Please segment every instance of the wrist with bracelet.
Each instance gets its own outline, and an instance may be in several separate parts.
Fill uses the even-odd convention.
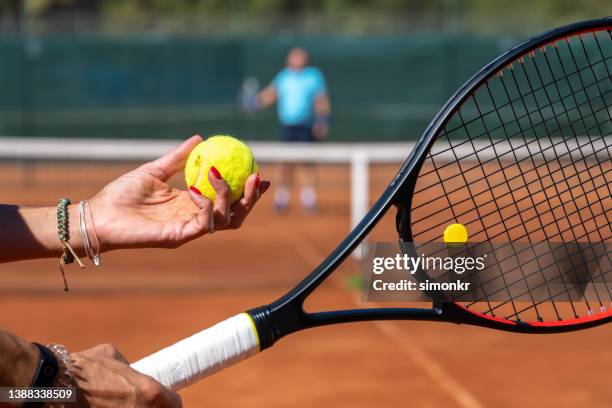
[[[58,237],[63,247],[62,253],[59,260],[60,270],[64,283],[64,290],[68,292],[68,286],[65,274],[64,266],[72,263],[76,260],[82,269],[84,266],[75,251],[69,243],[70,238],[69,219],[68,205],[70,204],[70,200],[66,198],[61,198],[58,202],[57,207]]]
[[[62,387],[62,388],[74,386],[74,379],[71,371],[72,369],[70,355],[68,351],[65,346],[58,344],[53,343],[48,345],[47,348],[50,350],[57,360],[58,364],[58,370],[56,378],[54,384],[55,387]]]
[[[70,356],[67,350],[64,346],[57,344],[51,344],[47,346],[37,343],[32,343],[39,349],[39,361],[36,369],[35,374],[30,386],[31,388],[50,387],[58,387],[65,388],[75,386],[74,379],[71,373],[71,363]],[[42,401],[26,402],[22,404],[21,408],[58,408],[62,406],[54,403],[46,404]]]
[[[81,268],[85,267],[69,242],[70,238],[69,217],[68,206],[71,202],[66,198],[62,198],[58,201],[57,210],[58,237],[63,247],[62,253],[60,257],[60,270],[64,283],[64,290],[69,291],[64,269],[65,265],[75,262],[79,264]],[[91,209],[87,200],[81,200],[79,204],[79,229],[81,233],[84,252],[91,260],[96,267],[101,265],[102,261],[100,255],[100,251],[101,247],[94,226],[93,215]],[[92,240],[94,244],[92,247]]]

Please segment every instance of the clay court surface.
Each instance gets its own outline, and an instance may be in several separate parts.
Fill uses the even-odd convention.
[[[609,385],[612,370],[611,325],[580,332],[542,336],[514,334],[451,324],[415,322],[383,322],[333,326],[297,333],[281,340],[274,348],[182,391],[185,407],[506,407],[529,406],[573,407],[608,407],[612,399],[612,389]],[[279,217],[273,212],[271,194],[267,194],[241,230],[210,235],[176,250],[135,250],[104,254],[104,267],[96,270],[91,267],[82,272],[72,265],[67,275],[72,291],[64,294],[56,259],[0,265],[0,326],[40,343],[59,342],[76,351],[102,342],[114,344],[132,361],[245,309],[270,302],[297,283],[346,235],[349,225],[348,168],[324,165],[317,169],[321,183],[321,212],[316,215],[303,214],[296,206],[287,214]],[[53,205],[64,195],[76,201],[89,196],[135,164],[27,163],[0,162],[0,202],[33,205]],[[359,293],[348,287],[347,278],[358,272],[358,264],[350,260],[308,303],[309,310],[360,306]],[[393,175],[393,167],[376,167],[371,174],[371,195],[377,196]],[[371,236],[377,241],[394,241],[394,215],[390,214]],[[276,168],[264,165],[260,173],[274,183]]]

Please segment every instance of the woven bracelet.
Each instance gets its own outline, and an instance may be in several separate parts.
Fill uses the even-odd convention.
[[[57,209],[58,231],[58,237],[63,246],[62,254],[60,258],[60,269],[64,283],[64,290],[68,292],[68,285],[65,276],[64,265],[72,263],[76,260],[82,269],[84,266],[69,243],[69,226],[68,205],[70,204],[70,200],[66,198],[61,198],[58,202]]]

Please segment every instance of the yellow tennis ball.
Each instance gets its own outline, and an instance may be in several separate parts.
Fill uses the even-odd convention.
[[[185,179],[188,187],[194,186],[205,196],[214,202],[216,195],[215,191],[208,179],[210,168],[214,166],[231,189],[231,203],[237,202],[243,194],[245,183],[250,175],[258,171],[258,166],[249,147],[241,141],[231,136],[225,135],[217,135],[208,138],[195,147],[190,154],[185,165]]]
[[[462,224],[455,223],[447,226],[444,231],[443,238],[444,238],[444,242],[450,245],[457,245],[465,244],[468,240],[468,231],[466,227]]]

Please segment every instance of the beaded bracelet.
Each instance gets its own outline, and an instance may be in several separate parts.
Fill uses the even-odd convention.
[[[69,352],[63,345],[57,344],[50,344],[46,346],[53,354],[57,360],[58,364],[58,371],[53,387],[70,388],[76,388],[76,383],[72,373],[72,363]],[[45,408],[67,408],[73,405],[60,402],[52,402],[45,405]]]
[[[60,257],[60,269],[64,283],[64,291],[69,291],[65,275],[64,266],[65,265],[72,263],[76,260],[82,269],[84,266],[71,246],[68,241],[69,239],[69,226],[68,205],[70,204],[70,200],[66,198],[61,198],[58,202],[57,210],[58,230],[58,237],[63,246],[62,254]]]
[[[47,345],[47,347],[55,356],[58,361],[58,371],[55,383],[54,385],[58,387],[68,387],[73,386],[74,380],[72,373],[72,369],[70,355],[65,346],[56,343]]]

